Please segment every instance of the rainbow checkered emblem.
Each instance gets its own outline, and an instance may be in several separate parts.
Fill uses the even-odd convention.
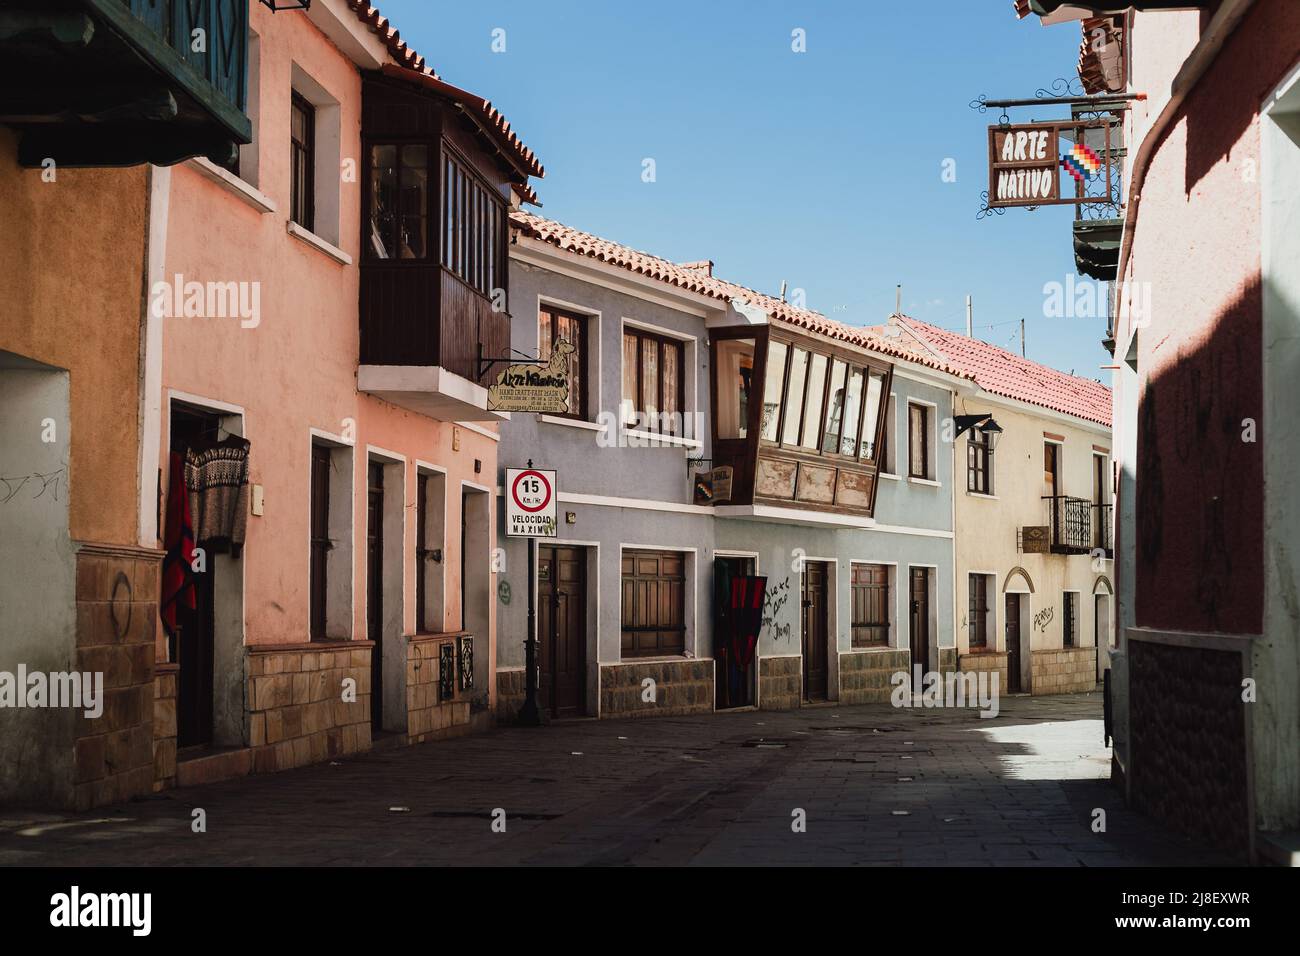
[[[1076,180],[1081,183],[1092,178],[1100,171],[1102,164],[1100,157],[1084,143],[1076,143],[1070,151],[1061,158],[1061,164]]]

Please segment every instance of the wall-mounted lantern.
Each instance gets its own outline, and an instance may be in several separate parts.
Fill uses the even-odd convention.
[[[990,414],[958,415],[954,419],[957,429],[955,437],[959,437],[962,433],[973,428],[978,428],[985,437],[990,452],[995,451],[1002,429]]]

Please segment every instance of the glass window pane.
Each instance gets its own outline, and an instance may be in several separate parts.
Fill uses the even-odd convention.
[[[665,343],[662,352],[664,434],[682,435],[682,426],[678,416],[681,410],[678,406],[679,373],[681,346]]]
[[[787,353],[786,343],[769,341],[765,379],[762,418],[760,428],[760,435],[763,440],[776,441],[779,424],[779,414]]]
[[[846,363],[839,360],[833,360],[831,367],[829,402],[827,406],[822,451],[837,454],[841,428],[844,416]]]
[[[426,255],[427,233],[427,181],[428,177],[427,146],[402,146],[400,185],[401,242],[400,251],[401,258],[423,259]]]
[[[658,393],[660,381],[659,370],[659,343],[655,340],[646,338],[641,341],[642,410],[646,417],[645,427],[651,431],[657,431],[659,406]]]
[[[372,256],[383,259],[394,258],[393,239],[396,233],[398,173],[396,167],[396,147],[392,145],[375,145],[371,149],[370,218],[367,248]]]
[[[784,422],[782,429],[782,444],[797,444],[809,355],[805,350],[794,348],[789,383],[785,399]]]
[[[881,404],[884,377],[882,373],[873,370],[869,372],[866,401],[866,407],[863,421],[860,451],[860,457],[864,459],[873,459],[876,453],[875,439]]]
[[[622,394],[623,404],[622,419],[625,424],[634,423],[637,406],[637,387],[638,341],[635,335],[625,333],[623,337]]]
[[[849,373],[844,418],[844,424],[840,446],[840,453],[852,457],[856,456],[858,448],[858,426],[860,421],[863,378],[862,370],[854,368]]]
[[[826,355],[814,353],[811,358],[807,394],[804,410],[804,417],[800,443],[801,447],[816,449],[820,422],[824,388],[826,381],[828,362]]]
[[[722,339],[717,342],[715,375],[717,384],[717,405],[715,413],[718,439],[741,439],[747,437],[750,393],[752,385],[755,339]]]
[[[568,358],[569,394],[569,413],[577,415],[585,413],[582,401],[583,392],[582,369],[583,364],[581,351],[582,341],[580,319],[575,317],[560,315],[558,319],[557,332],[557,340],[565,341],[574,347]]]
[[[553,314],[545,309],[539,311],[539,338],[538,359],[543,362],[548,361],[551,354],[552,342],[554,334],[553,329]]]

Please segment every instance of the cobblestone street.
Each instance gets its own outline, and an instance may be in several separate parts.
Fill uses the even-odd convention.
[[[374,753],[332,764],[181,790],[82,815],[0,812],[0,863],[45,865],[192,864],[246,865],[411,864],[1013,865],[1094,866],[1223,863],[1124,808],[1107,779],[1110,753],[1102,745],[1100,693],[1046,698],[1004,697],[1000,717],[980,720],[976,712],[829,706],[782,713],[750,712],[687,718],[566,722],[539,729],[502,728],[485,735]],[[1106,810],[1106,833],[1091,832],[1093,808]],[[206,811],[207,833],[191,832],[193,809]],[[493,809],[506,812],[506,833],[492,832]],[[794,810],[806,810],[806,832],[792,832]]]

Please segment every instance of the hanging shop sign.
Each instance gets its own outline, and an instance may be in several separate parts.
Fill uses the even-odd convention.
[[[1040,553],[1045,554],[1050,552],[1050,528],[1046,526],[1024,526],[1021,531],[1021,553]]]
[[[1110,124],[1104,121],[1076,121],[989,126],[989,208],[995,208],[1096,203],[1100,201],[1095,189],[1090,195],[1086,184],[1104,177],[1106,197],[1111,193],[1111,164],[1102,157],[1111,155]],[[1105,142],[1100,154],[1088,145],[1088,140]]]
[[[733,474],[733,466],[720,466],[709,471],[696,474],[694,482],[694,502],[698,505],[711,505],[731,501]]]
[[[497,375],[496,383],[488,388],[488,410],[504,412],[535,412],[549,414],[568,414],[569,408],[568,356],[574,351],[574,346],[567,342],[561,341],[556,344],[547,363],[530,362],[509,365]]]
[[[558,537],[556,473],[553,469],[506,469],[506,532],[509,537]]]

